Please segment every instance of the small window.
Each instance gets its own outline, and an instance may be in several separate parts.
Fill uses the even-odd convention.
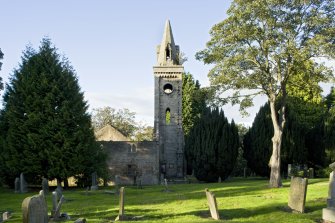
[[[169,125],[171,121],[171,115],[170,110],[168,107],[166,110],[165,116],[166,120],[166,124]]]

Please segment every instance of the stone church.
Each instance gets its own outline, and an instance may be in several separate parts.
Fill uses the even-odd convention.
[[[180,53],[179,46],[175,44],[171,28],[170,22],[166,21],[163,37],[160,45],[158,45],[156,50],[157,58],[157,64],[153,67],[154,81],[155,85],[154,92],[154,115],[154,141],[148,141],[138,142],[126,141],[124,136],[111,126],[107,126],[96,135],[97,139],[107,152],[108,154],[107,162],[111,177],[116,180],[120,184],[134,184],[140,181],[143,184],[158,184],[161,180],[165,178],[169,180],[180,180],[184,178],[186,173],[185,166],[185,161],[183,149],[184,143],[184,138],[182,126],[182,75],[184,69],[180,62]]]

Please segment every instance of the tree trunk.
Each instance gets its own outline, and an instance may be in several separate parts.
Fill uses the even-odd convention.
[[[64,189],[68,189],[69,187],[68,178],[65,178],[64,181]]]
[[[279,120],[275,107],[275,100],[270,100],[270,102],[271,116],[274,130],[274,134],[272,138],[273,146],[272,155],[269,164],[269,166],[271,169],[270,179],[269,186],[273,188],[277,188],[282,186],[280,171],[281,158],[280,156],[281,146],[282,140],[283,128],[285,121],[285,106],[282,106],[279,113]]]

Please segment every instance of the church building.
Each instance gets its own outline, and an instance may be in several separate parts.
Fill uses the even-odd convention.
[[[184,138],[182,126],[182,76],[184,69],[180,62],[180,51],[179,46],[175,44],[170,23],[166,21],[163,37],[160,45],[158,45],[156,50],[157,58],[157,64],[153,67],[154,81],[155,85],[154,92],[154,115],[154,141],[146,141],[140,142],[124,141],[125,137],[108,137],[101,133],[97,138],[98,142],[103,146],[108,155],[107,162],[108,167],[112,181],[118,181],[117,183],[126,185],[138,183],[140,180],[142,184],[157,184],[164,179],[173,180],[179,180],[184,178],[186,173],[184,151]],[[117,130],[113,129],[113,135],[119,136]],[[106,130],[102,132],[112,132]]]

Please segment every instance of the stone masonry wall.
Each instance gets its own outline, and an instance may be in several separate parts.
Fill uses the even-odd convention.
[[[136,183],[139,179],[143,185],[150,185],[159,183],[159,153],[158,144],[155,142],[115,142],[111,141],[105,142],[100,141],[99,143],[103,146],[108,155],[107,162],[108,167],[113,180],[114,180],[116,175],[118,175],[119,183],[123,185],[132,185]]]

